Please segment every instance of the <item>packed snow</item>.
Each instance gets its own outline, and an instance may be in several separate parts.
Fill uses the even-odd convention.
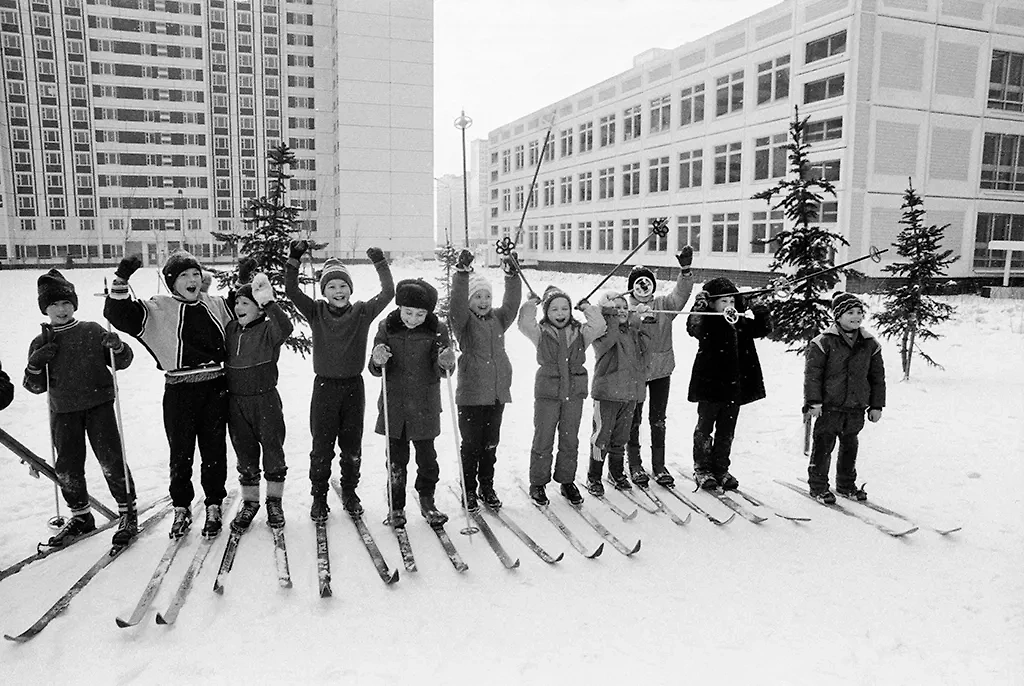
[[[641,538],[642,550],[628,559],[610,547],[594,561],[577,554],[515,485],[528,474],[535,350],[513,327],[506,339],[514,368],[513,403],[505,412],[496,481],[507,512],[549,551],[566,555],[557,565],[545,564],[493,519],[493,530],[522,566],[507,572],[481,536],[460,536],[466,520],[448,487],[459,483],[450,408],[444,383],[439,505],[453,517],[447,529],[470,569],[457,574],[419,514],[410,511],[409,531],[419,568],[390,587],[381,583],[351,523],[332,493],[329,529],[333,598],[319,598],[308,479],[310,360],[285,351],[280,364],[290,470],[284,500],[293,589],[278,588],[264,509],[242,542],[223,597],[210,592],[227,536],[218,539],[175,626],[155,625],[154,612],[165,609],[192,556],[197,529],[176,561],[142,624],[119,630],[113,618],[130,614],[167,542],[170,516],[159,522],[91,583],[46,630],[27,644],[0,644],[3,683],[192,684],[234,681],[265,683],[446,684],[469,681],[498,684],[719,682],[881,684],[1024,684],[1024,539],[1021,500],[1024,463],[1024,302],[951,295],[958,312],[926,349],[946,370],[915,360],[911,380],[902,382],[896,343],[883,340],[889,400],[881,421],[863,430],[858,468],[871,499],[912,516],[922,529],[900,540],[830,511],[773,482],[805,476],[801,416],[802,358],[774,342],[757,342],[769,397],[741,409],[731,470],[743,486],[786,513],[810,516],[812,522],[796,523],[773,517],[759,527],[740,518],[719,528],[697,514],[685,528],[644,511],[628,523],[588,496],[587,507],[628,545]],[[40,331],[35,282],[40,270],[0,271],[0,360],[18,387],[14,403],[0,414],[0,425],[42,457],[50,458],[45,399],[19,388],[30,340]],[[118,376],[128,453],[143,504],[167,493],[167,450],[161,418],[162,375],[140,344],[134,343],[135,362]],[[14,635],[28,627],[108,548],[110,535],[103,533],[0,581],[0,631]],[[56,506],[50,481],[32,479],[14,455],[0,446],[0,569],[18,561],[53,533],[46,525]],[[391,567],[401,568],[396,539],[380,522],[386,513],[383,438],[373,432],[380,381],[366,374],[367,402],[361,489],[368,524]],[[695,408],[685,397],[695,347],[679,317],[674,328],[677,363],[668,413],[669,462],[689,467]],[[79,319],[103,322],[101,291],[110,270],[68,269],[80,297]],[[597,277],[526,270],[535,290],[554,282],[577,299],[596,285]],[[601,540],[549,486],[554,508],[589,547]],[[367,264],[352,267],[356,300],[377,293],[377,277]],[[403,262],[392,266],[396,279],[441,274],[436,262]],[[157,271],[144,268],[131,281],[140,298],[157,292]],[[112,506],[112,500],[90,454],[88,472],[91,495]],[[714,498],[698,492],[691,497],[717,516],[729,514]],[[589,437],[590,401],[580,434],[584,450]],[[485,268],[493,284],[500,299],[501,273]],[[964,527],[944,537],[927,527]],[[229,487],[237,483],[229,447]],[[685,506],[667,497],[668,505],[685,516]]]

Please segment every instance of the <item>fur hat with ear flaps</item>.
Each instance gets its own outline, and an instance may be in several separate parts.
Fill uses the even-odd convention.
[[[396,304],[400,307],[409,307],[423,309],[430,313],[434,312],[439,297],[435,287],[422,279],[405,279],[399,282],[396,287]]]

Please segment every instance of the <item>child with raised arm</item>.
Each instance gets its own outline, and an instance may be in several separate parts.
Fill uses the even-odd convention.
[[[575,483],[578,460],[579,433],[584,402],[588,394],[588,375],[585,366],[587,348],[605,332],[606,324],[598,308],[584,301],[579,303],[587,322],[582,324],[573,317],[570,297],[560,289],[550,285],[544,292],[543,301],[531,296],[521,307],[518,318],[518,328],[536,346],[538,367],[534,387],[534,433],[530,456],[530,479],[529,496],[539,505],[549,504],[544,488],[552,479],[552,466],[555,436],[559,436],[557,454],[554,458],[554,481],[560,485],[561,494],[574,505],[582,504],[583,500]],[[542,305],[542,318],[537,320],[538,304]]]
[[[48,545],[58,548],[97,528],[90,507],[85,473],[86,435],[100,465],[109,490],[118,505],[120,519],[113,540],[114,545],[127,545],[138,533],[134,487],[124,465],[120,434],[114,407],[115,391],[111,369],[111,351],[115,369],[126,369],[133,360],[133,352],[114,332],[107,332],[99,323],[75,320],[78,298],[73,285],[55,268],[38,278],[38,307],[50,320],[43,333],[31,342],[23,387],[35,394],[48,393],[51,438],[57,454],[55,468],[62,495],[71,512],[65,524],[49,541]]]
[[[318,283],[324,300],[313,300],[300,289],[298,278],[299,262],[309,246],[305,240],[292,242],[285,270],[285,293],[308,322],[311,330],[313,365],[315,376],[310,406],[310,426],[312,437],[309,474],[313,499],[310,514],[312,521],[325,521],[329,511],[327,496],[335,443],[338,445],[343,508],[352,515],[361,515],[363,511],[357,490],[360,474],[363,426],[365,411],[365,390],[362,376],[370,325],[395,295],[394,282],[383,251],[375,246],[365,251],[377,272],[381,291],[367,301],[352,301],[353,283],[348,270],[338,258],[327,258]]]
[[[477,486],[480,499],[489,507],[496,509],[502,506],[494,487],[496,452],[499,441],[504,405],[511,402],[512,367],[505,349],[505,333],[514,321],[522,296],[522,286],[511,256],[506,256],[502,262],[505,273],[503,299],[501,308],[492,308],[492,286],[485,277],[472,271],[473,254],[468,250],[462,250],[457,259],[449,307],[449,322],[460,349],[456,397],[461,444],[461,460],[468,504],[471,511],[477,507]]]
[[[829,505],[837,500],[829,488],[829,474],[832,451],[838,439],[839,445],[836,463],[836,493],[857,500],[866,500],[864,489],[856,485],[856,462],[859,444],[858,435],[865,425],[865,411],[870,422],[880,421],[886,398],[885,374],[880,345],[870,332],[861,327],[866,311],[865,303],[852,294],[841,292],[833,296],[832,307],[835,323],[812,340],[807,346],[804,382],[804,411],[815,419],[808,475],[810,495]]]
[[[388,429],[390,463],[390,514],[385,523],[396,528],[404,527],[407,475],[411,442],[414,446],[417,471],[415,486],[422,515],[431,526],[443,525],[449,518],[436,508],[435,491],[440,476],[434,440],[440,433],[441,396],[440,378],[451,373],[455,366],[455,351],[447,345],[450,339],[447,329],[434,313],[438,291],[423,279],[406,279],[398,283],[396,290],[396,308],[379,324],[368,368],[375,377],[385,375],[388,421],[385,427],[385,388],[378,399],[378,416],[375,432],[384,436]]]

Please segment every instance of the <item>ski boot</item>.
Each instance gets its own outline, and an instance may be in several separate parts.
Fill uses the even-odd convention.
[[[176,539],[183,537],[190,527],[192,522],[191,512],[189,507],[181,506],[174,506],[174,517],[169,535],[169,538]]]
[[[403,509],[395,509],[381,522],[386,526],[397,529],[398,528],[405,528],[407,521],[407,519]]]
[[[112,537],[112,546],[123,547],[129,545],[134,538],[138,535],[138,519],[135,505],[131,505],[120,512],[120,517],[117,529]]]
[[[560,489],[561,495],[565,498],[574,506],[580,506],[583,504],[584,500],[575,484],[570,482],[568,483],[561,484]]]
[[[218,536],[222,528],[222,510],[220,504],[210,504],[206,506],[206,517],[202,532],[203,538],[214,538]]]
[[[820,502],[826,505],[831,505],[836,503],[836,497],[827,487],[824,489],[819,491],[815,490],[811,490],[810,493],[811,497]]]
[[[726,470],[717,476],[716,479],[720,488],[724,490],[735,490],[739,488],[739,482],[731,473]]]
[[[650,478],[642,466],[630,467],[630,477],[633,483],[642,488],[647,488],[649,484]]]
[[[838,485],[837,483],[836,493],[848,499],[859,501],[867,501],[867,494],[863,487],[864,486],[858,487],[854,484],[848,487]]]
[[[477,494],[471,491],[466,491],[466,504],[468,511],[472,512],[478,510],[479,506],[478,501]]]
[[[276,529],[285,527],[285,519],[282,504],[282,499],[278,497],[266,497],[267,521],[269,527]]]
[[[420,498],[421,513],[430,526],[440,526],[444,524],[448,521],[448,516],[438,510],[435,504],[433,494],[422,494]]]
[[[247,531],[253,520],[260,508],[259,502],[252,500],[245,500],[239,509],[231,524],[231,530],[239,534]]]
[[[481,485],[479,489],[478,497],[485,505],[494,510],[501,508],[502,504],[492,485]]]
[[[719,484],[717,480],[711,472],[703,469],[698,469],[694,471],[694,481],[701,490],[714,491],[719,488]]]
[[[588,478],[586,486],[589,493],[597,497],[604,496],[605,492],[604,486],[599,477],[588,476]]]
[[[96,528],[94,517],[91,512],[85,512],[87,513],[74,515],[68,518],[62,528],[53,536],[47,541],[47,546],[56,548],[68,545],[79,537],[95,530]]]
[[[540,506],[546,506],[550,503],[545,492],[545,487],[542,485],[531,485],[529,488],[529,496],[534,502],[536,504]]]
[[[620,491],[631,490],[632,486],[628,478],[623,474],[610,474],[609,478],[615,488]]]
[[[351,517],[358,517],[362,515],[364,511],[359,497],[354,489],[346,489],[342,488],[342,506]]]
[[[311,520],[318,523],[327,521],[330,508],[327,502],[327,494],[314,494],[310,514]]]
[[[665,488],[673,488],[675,484],[673,476],[666,470],[663,469],[654,471],[654,481]]]

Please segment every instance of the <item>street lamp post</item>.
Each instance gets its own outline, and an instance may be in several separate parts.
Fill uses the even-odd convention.
[[[468,183],[467,172],[466,149],[466,129],[472,125],[472,119],[466,115],[463,109],[460,116],[454,120],[454,126],[461,130],[462,148],[463,181],[464,213],[465,247],[469,247],[468,206]]]

